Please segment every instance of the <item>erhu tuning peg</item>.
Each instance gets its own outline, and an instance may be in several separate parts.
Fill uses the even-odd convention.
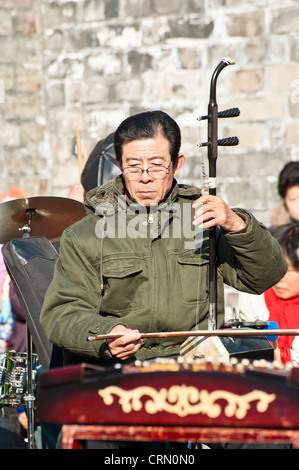
[[[234,108],[230,108],[226,110],[224,110],[218,113],[218,118],[227,118],[236,117],[240,115],[240,111],[238,107],[237,109],[236,107]]]
[[[220,146],[235,146],[239,144],[239,140],[238,137],[234,136],[232,137],[230,137],[217,140],[217,145]],[[197,144],[199,147],[209,146],[210,144],[209,142],[206,142]]]
[[[218,118],[227,118],[236,117],[240,115],[240,111],[238,107],[237,109],[236,107],[234,108],[230,108],[226,110],[221,111],[217,114]],[[204,120],[209,119],[209,115],[203,115],[205,116],[200,116],[196,119],[200,121]]]
[[[239,140],[238,137],[234,136],[232,137],[225,138],[218,140],[217,141],[217,145],[220,146],[235,146],[239,144]]]

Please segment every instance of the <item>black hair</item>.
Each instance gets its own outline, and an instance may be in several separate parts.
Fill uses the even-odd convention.
[[[114,145],[116,157],[121,163],[122,159],[122,148],[124,144],[139,139],[147,139],[155,137],[157,134],[161,133],[169,142],[171,159],[174,165],[176,164],[181,146],[181,133],[178,124],[165,112],[157,110],[158,111],[149,111],[136,114],[125,119],[119,126],[115,132],[114,137]]]
[[[282,199],[284,199],[287,191],[290,188],[294,186],[299,185],[299,161],[294,161],[286,164],[279,174],[278,183],[278,191]]]
[[[294,223],[292,224],[287,224],[279,226],[274,226],[269,229],[271,233],[277,240],[284,254],[288,257],[291,262],[293,267],[297,270],[299,270],[299,223]]]

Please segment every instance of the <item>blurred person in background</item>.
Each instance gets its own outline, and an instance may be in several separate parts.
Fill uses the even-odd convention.
[[[278,192],[282,200],[279,206],[275,207],[270,213],[270,225],[273,226],[286,224],[291,222],[298,223],[299,221],[299,161],[293,161],[286,164],[281,171],[278,178]]]
[[[270,232],[278,241],[281,247],[289,269],[281,280],[262,294],[257,296],[243,293],[239,293],[239,310],[240,320],[245,321],[253,321],[257,320],[266,321],[272,321],[277,323],[280,329],[299,329],[299,224],[287,224],[270,228]],[[291,362],[295,366],[299,366],[299,336],[280,336],[277,341],[277,347],[275,350],[275,358],[285,364]]]
[[[0,305],[1,309],[0,318],[0,351],[3,358],[7,351],[25,352],[26,348],[27,330],[25,317],[17,295],[11,281],[6,269],[2,254],[2,245],[0,245]],[[0,407],[0,449],[15,448],[26,448],[27,445],[24,439],[27,427],[27,418],[26,413],[23,408],[18,409],[7,406]],[[9,191],[0,193],[0,203],[7,202],[16,199],[22,199],[26,195],[19,189],[12,187]]]

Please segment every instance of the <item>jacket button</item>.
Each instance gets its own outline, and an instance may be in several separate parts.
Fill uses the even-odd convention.
[[[94,328],[95,330],[99,330],[100,329],[100,325],[96,325]]]

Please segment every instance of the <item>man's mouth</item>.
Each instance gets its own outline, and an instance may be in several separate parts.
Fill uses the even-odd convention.
[[[156,193],[153,191],[139,191],[138,193],[139,195],[144,197],[151,196]]]

